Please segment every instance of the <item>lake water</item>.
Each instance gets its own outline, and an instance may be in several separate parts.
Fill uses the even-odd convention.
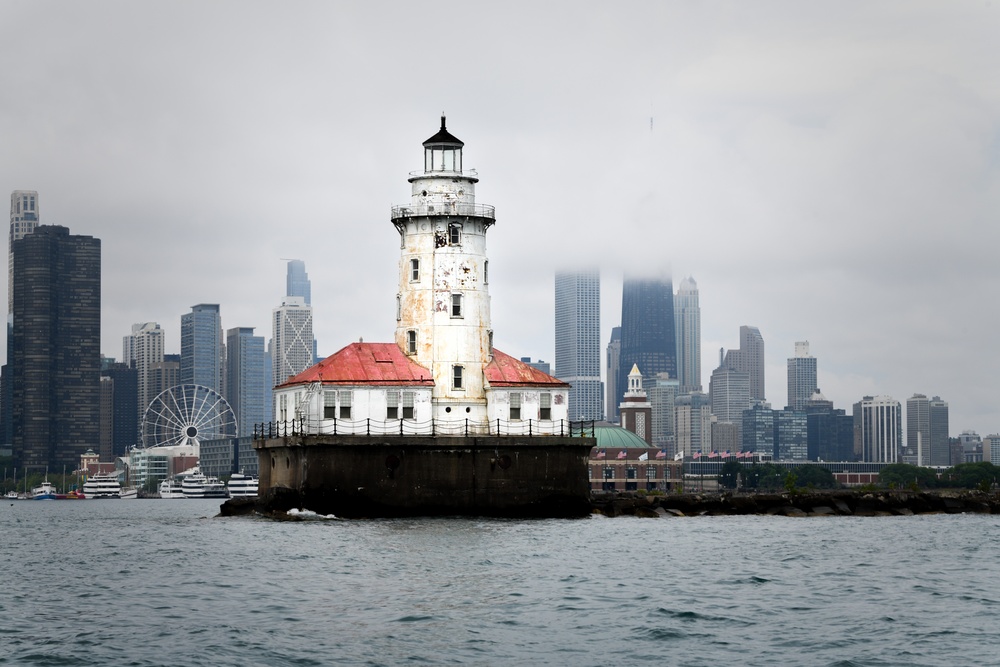
[[[4,501],[0,517],[0,550],[4,571],[0,600],[0,664],[60,666],[372,665],[746,665],[914,666],[1000,665],[1000,517],[976,515],[857,518],[714,517],[658,519],[614,518],[524,521],[459,519],[275,522],[254,518],[217,518],[218,500]]]

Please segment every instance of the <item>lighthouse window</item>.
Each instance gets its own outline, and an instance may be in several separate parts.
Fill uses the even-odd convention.
[[[399,419],[399,392],[389,391],[387,394],[387,408],[386,419]]]
[[[510,395],[510,409],[509,416],[510,420],[521,420],[521,404],[522,394],[519,392],[512,392]]]
[[[414,330],[407,330],[407,354],[412,355],[416,353],[417,339],[417,332]]]
[[[396,317],[397,321],[401,321],[401,295],[397,294],[396,301]]]
[[[351,406],[352,392],[349,390],[337,391],[340,405],[339,414],[340,419],[351,419]]]
[[[453,368],[453,389],[463,389],[463,366],[455,365]]]
[[[461,225],[457,224],[451,224],[449,228],[449,245],[461,245]]]
[[[323,415],[324,419],[332,419],[336,418],[336,391],[328,391],[324,393],[324,413]]]
[[[463,317],[462,306],[462,294],[451,294],[451,317],[455,318],[459,318]]]
[[[551,400],[552,396],[551,393],[544,392],[540,394],[540,398],[539,419],[544,420],[551,420]]]
[[[404,391],[402,394],[402,408],[403,410],[402,415],[403,419],[408,419],[412,420],[414,417],[414,392],[410,391]]]
[[[419,281],[420,277],[420,260],[415,258],[410,260],[410,281],[415,282]]]
[[[484,284],[488,284],[488,261],[484,261],[483,269],[484,267],[483,276],[483,282]]]

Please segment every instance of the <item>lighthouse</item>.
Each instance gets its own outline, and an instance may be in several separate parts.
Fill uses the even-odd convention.
[[[494,207],[475,202],[476,172],[464,169],[464,143],[448,131],[444,116],[438,131],[423,143],[423,168],[409,174],[410,202],[391,207],[390,219],[399,237],[398,289],[395,299],[394,342],[354,342],[274,388],[274,421],[256,428],[254,447],[258,454],[261,493],[292,493],[299,506],[337,516],[404,516],[438,514],[517,516],[583,516],[589,512],[588,457],[595,443],[592,425],[568,422],[569,385],[493,347],[486,234],[495,223]]]
[[[474,171],[463,171],[463,142],[450,133],[443,115],[439,131],[424,142],[423,169],[410,175],[411,199],[408,204],[392,207],[392,222],[400,236],[399,289],[397,299],[395,340],[398,347],[418,364],[430,370],[434,383],[432,401],[434,419],[465,418],[478,422],[488,418],[484,370],[493,358],[486,234],[495,221],[494,206],[475,203],[475,188],[478,178]]]

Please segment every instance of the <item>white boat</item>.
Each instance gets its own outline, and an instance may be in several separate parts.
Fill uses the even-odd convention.
[[[16,500],[20,499],[20,497],[17,493],[16,491],[11,490],[6,493],[5,498],[7,500]]]
[[[163,499],[181,499],[185,498],[180,482],[172,478],[163,480],[159,486],[159,496]]]
[[[227,484],[230,497],[257,497],[259,482],[258,478],[239,473],[235,473],[231,477]]]
[[[121,498],[121,485],[116,475],[112,473],[96,473],[86,480],[83,487],[83,495],[87,499]]]
[[[228,493],[226,487],[217,477],[206,476],[197,467],[184,476],[181,483],[182,490],[185,498],[228,498]]]
[[[38,500],[56,499],[57,490],[51,483],[46,480],[38,487],[33,488],[31,494],[31,499]]]
[[[130,487],[128,488],[122,488],[120,495],[120,498],[125,499],[134,499],[138,498],[138,489],[135,487]]]

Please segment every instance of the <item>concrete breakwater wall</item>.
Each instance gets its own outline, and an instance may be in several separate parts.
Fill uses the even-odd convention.
[[[776,515],[799,517],[822,516],[884,516],[941,513],[975,513],[1000,514],[1000,494],[961,490],[950,490],[927,492],[838,490],[826,492],[806,492],[791,494],[686,494],[664,495],[612,494],[595,496],[592,500],[593,512],[607,516],[674,517],[701,516]]]

